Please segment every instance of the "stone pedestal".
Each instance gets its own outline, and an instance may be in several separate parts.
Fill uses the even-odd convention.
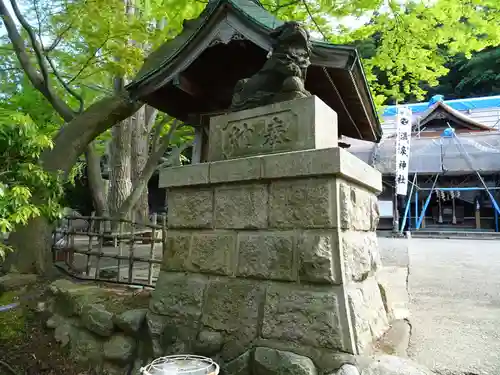
[[[214,117],[210,120],[209,152],[208,161],[215,161],[280,152],[334,147],[338,146],[337,114],[321,100],[314,96],[288,101]]]
[[[358,354],[368,352],[372,343],[388,329],[387,316],[374,273],[380,262],[375,231],[379,219],[376,196],[381,190],[381,174],[345,150],[335,147],[321,149],[321,142],[307,140],[289,142],[291,148],[316,147],[316,149],[274,153],[276,149],[267,150],[268,154],[166,169],[160,172],[160,187],[167,187],[168,205],[168,235],[164,244],[164,259],[157,286],[152,298],[148,320],[152,328],[163,332],[156,346],[164,351],[192,351],[207,355],[219,355],[225,361],[232,360],[254,346],[263,346],[290,351],[310,357],[320,369],[333,369],[340,366],[335,361],[344,353]],[[331,109],[320,109],[330,113],[320,117],[313,115],[316,107],[325,106],[314,97],[296,101],[302,106],[296,115],[310,113],[299,122],[297,130],[322,134],[321,118],[332,120],[337,118]],[[231,136],[213,129],[212,159],[219,157]],[[236,122],[238,112],[212,121],[216,129],[230,117]],[[336,135],[336,124],[322,124]],[[285,104],[293,114],[293,101]],[[254,110],[239,112],[244,117]],[[232,155],[243,155],[241,150]]]

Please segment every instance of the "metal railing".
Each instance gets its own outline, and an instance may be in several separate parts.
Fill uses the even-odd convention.
[[[65,216],[53,234],[53,240],[52,251],[54,263],[57,267],[74,278],[131,285],[154,287],[162,260],[163,243],[166,237],[166,216],[153,214],[150,222],[141,223],[130,220],[107,217],[92,216]]]

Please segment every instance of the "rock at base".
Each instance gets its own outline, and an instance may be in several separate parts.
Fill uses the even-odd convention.
[[[87,331],[81,330],[77,330],[72,338],[70,346],[71,348],[71,354],[74,359],[79,362],[86,363],[97,364],[101,362],[102,358],[102,342],[95,337]]]
[[[147,309],[135,309],[133,310],[126,311],[114,317],[114,323],[122,330],[126,333],[132,335],[138,333],[142,326],[145,321]]]
[[[129,370],[130,365],[122,366],[111,363],[104,362],[102,365],[101,372],[104,375],[126,375],[130,374],[130,368]],[[131,373],[134,374],[136,373]]]
[[[77,329],[68,322],[64,321],[65,322],[58,322],[58,324],[55,328],[54,335],[55,340],[59,343],[60,343],[62,347],[66,347],[77,335]]]
[[[46,327],[50,329],[55,329],[59,326],[65,322],[65,319],[61,316],[57,314],[53,314],[46,322]]]
[[[380,352],[384,354],[394,355],[402,357],[407,357],[407,350],[409,345],[411,330],[410,324],[405,320],[397,320],[392,322],[390,328],[381,339],[377,342],[376,349]]]
[[[108,341],[103,344],[103,350],[104,358],[113,361],[121,363],[125,363],[129,361],[133,354],[135,350],[136,346],[135,340],[129,337],[122,335],[113,335]]]
[[[210,331],[205,330],[199,333],[198,338],[196,345],[196,352],[200,354],[209,356],[213,354],[218,353],[221,349],[223,341],[222,335],[220,332]]]
[[[231,361],[226,364],[222,369],[223,373],[227,375],[251,375],[250,367],[251,351],[248,351]]]
[[[317,371],[314,364],[311,359],[294,353],[261,347],[255,349],[253,364],[253,373],[256,375],[316,375]]]
[[[2,292],[14,290],[36,283],[38,279],[38,276],[34,274],[9,273],[0,277],[0,292]]]
[[[168,320],[166,317],[152,313],[153,312],[148,311],[146,315],[146,319],[148,336],[151,341],[152,350],[155,357],[159,357],[164,354],[164,350],[162,347],[162,340],[163,334],[165,329],[168,324]]]
[[[94,333],[104,337],[109,336],[112,334],[114,326],[113,321],[113,314],[107,311],[104,306],[95,304],[93,305],[85,306],[82,312],[82,320],[86,328],[90,331]]]
[[[337,371],[342,365],[347,364],[358,365],[359,357],[354,355],[336,350],[331,350],[319,348],[318,347],[306,346],[289,341],[284,341],[260,339],[255,342],[255,347],[265,347],[283,351],[289,351],[302,356],[310,358],[321,371],[323,373],[331,373]]]
[[[98,303],[101,299],[103,292],[97,285],[89,283],[75,283],[65,279],[58,279],[51,283],[49,287],[49,290],[54,297],[52,308],[60,314],[68,317],[81,315],[83,307],[94,303]]]

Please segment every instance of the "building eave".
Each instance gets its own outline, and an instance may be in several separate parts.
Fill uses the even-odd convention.
[[[198,18],[187,22],[182,32],[174,39],[166,43],[148,57],[134,80],[126,86],[133,99],[148,102],[148,98],[169,85],[173,84],[174,79],[197,59],[207,47],[207,39],[216,37],[221,24],[225,22],[242,34],[253,43],[264,50],[270,50],[271,42],[269,34],[273,27],[280,26],[283,22],[276,19],[274,22],[269,14],[265,19],[266,10],[247,0],[219,0],[211,2]],[[339,125],[345,135],[378,143],[382,135],[381,126],[358,54],[354,47],[335,45],[313,39],[312,44],[311,68],[308,72],[308,79],[325,82],[323,87],[311,92],[323,99],[326,94],[330,99],[324,101],[345,118]],[[262,13],[261,17],[251,17],[246,12],[245,6]],[[174,48],[173,52],[169,54],[169,48]],[[332,102],[332,95],[336,98]],[[322,69],[324,73],[317,70]]]

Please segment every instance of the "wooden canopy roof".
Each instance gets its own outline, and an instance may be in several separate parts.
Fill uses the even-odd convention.
[[[205,124],[204,115],[224,112],[229,108],[234,87],[238,80],[253,75],[262,67],[271,48],[270,31],[283,24],[254,0],[211,0],[198,18],[184,22],[183,30],[178,36],[161,46],[147,57],[143,66],[133,81],[126,87],[131,96],[194,126]],[[357,51],[352,47],[336,45],[314,40],[311,64],[307,72],[306,89],[320,98],[338,113],[339,133],[354,138],[377,142],[381,139],[382,132],[380,124]]]

